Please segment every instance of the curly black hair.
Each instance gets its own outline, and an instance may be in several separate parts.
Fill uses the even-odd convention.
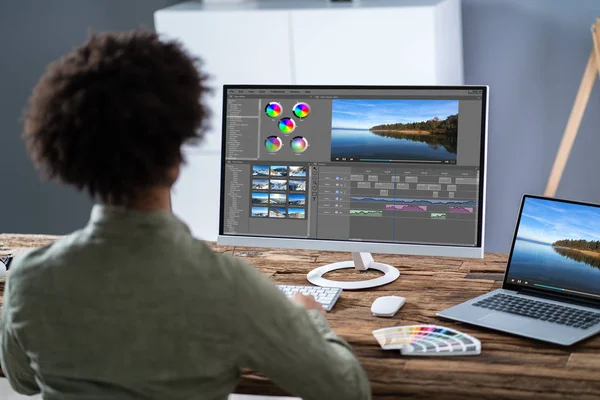
[[[115,204],[124,204],[135,200],[143,190],[159,185],[173,185],[172,169],[183,162],[182,144],[199,141],[204,136],[208,111],[203,105],[202,96],[211,90],[204,85],[208,77],[200,72],[201,60],[188,54],[178,41],[161,41],[157,34],[146,29],[121,33],[104,33],[93,35],[81,46],[50,65],[34,89],[24,116],[24,136],[31,159],[47,178],[75,186],[79,191],[87,191],[91,197]]]

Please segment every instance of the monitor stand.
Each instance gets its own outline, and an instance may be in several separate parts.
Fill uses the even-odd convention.
[[[369,288],[380,286],[393,282],[399,277],[400,273],[398,269],[392,266],[374,261],[371,253],[352,253],[353,261],[348,261],[338,262],[319,267],[313,270],[307,274],[308,281],[317,286],[326,287],[335,287],[349,290],[353,290]],[[360,281],[335,281],[322,278],[327,272],[346,268],[353,268],[358,271],[364,271],[371,269],[380,271],[385,274],[377,278]]]

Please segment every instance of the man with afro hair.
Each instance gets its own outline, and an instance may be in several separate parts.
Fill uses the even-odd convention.
[[[307,400],[346,400],[371,399],[368,378],[347,344],[332,332],[318,303],[312,297],[297,295],[290,302],[264,275],[235,257],[215,253],[207,244],[194,238],[187,226],[171,212],[170,192],[183,162],[182,145],[202,140],[208,114],[201,100],[208,91],[199,60],[189,56],[177,42],[161,40],[155,33],[142,30],[124,33],[105,33],[91,36],[83,45],[50,65],[34,89],[25,115],[24,138],[33,161],[45,177],[88,193],[96,202],[86,226],[45,246],[15,256],[8,275],[0,326],[0,361],[6,377],[17,392],[30,395],[41,393],[44,399],[228,399],[245,367],[263,373],[287,392]]]

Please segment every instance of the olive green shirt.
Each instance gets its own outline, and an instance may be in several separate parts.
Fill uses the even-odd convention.
[[[316,311],[308,311],[290,301],[261,273],[235,257],[216,253],[203,242],[194,238],[185,224],[170,212],[143,212],[95,205],[88,226],[45,247],[32,250],[15,257],[8,276],[0,329],[0,362],[11,386],[21,394],[42,393],[44,399],[226,399],[237,385],[243,367],[261,372],[285,390],[306,400],[319,399],[371,399],[370,385],[364,372],[348,345],[332,332],[324,316]]]

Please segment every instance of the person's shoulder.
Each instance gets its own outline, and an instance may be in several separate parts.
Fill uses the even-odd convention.
[[[29,248],[20,250],[13,256],[13,260],[10,266],[9,275],[12,280],[23,275],[29,274],[35,271],[37,266],[44,265],[50,251],[54,245],[54,242],[35,248]]]
[[[199,257],[206,263],[210,263],[212,267],[218,270],[226,279],[234,281],[240,279],[240,276],[246,276],[253,273],[254,267],[233,254],[233,249],[228,247],[223,249],[219,247],[215,248],[205,241],[198,239],[194,239],[194,245]]]
[[[233,251],[228,248],[213,247],[211,244],[200,239],[194,239],[195,249],[202,254],[204,259],[209,259],[219,267],[237,268],[240,266],[241,260],[239,260],[230,253]]]
[[[76,231],[68,235],[59,237],[50,243],[38,247],[19,250],[14,256],[8,272],[8,276],[13,285],[22,280],[31,282],[34,278],[42,273],[46,269],[53,265],[55,260],[77,241],[81,231]]]

